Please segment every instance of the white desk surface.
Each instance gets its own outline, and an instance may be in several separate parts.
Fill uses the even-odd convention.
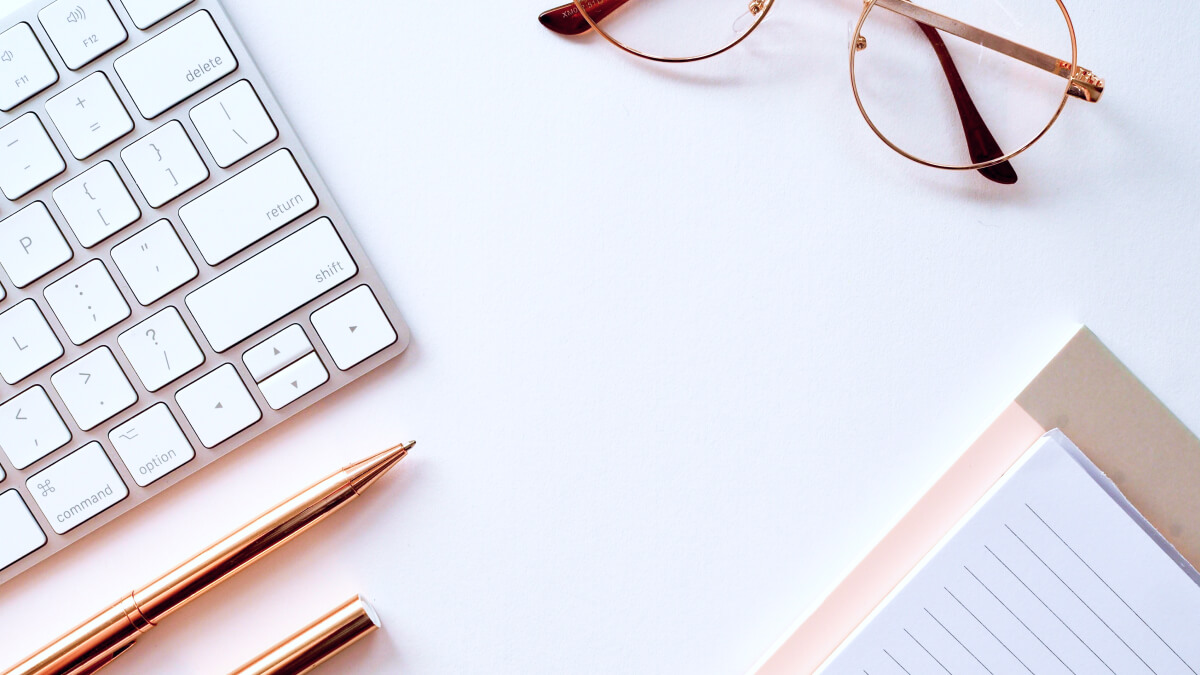
[[[430,2],[229,1],[234,21],[412,326],[415,344],[404,357],[0,589],[0,662],[12,661],[316,478],[395,440],[420,440],[407,464],[356,505],[179,613],[105,673],[222,673],[360,590],[377,604],[387,627],[325,670],[332,673],[689,673],[740,674],[865,553],[1082,321],[1088,324],[1191,428],[1200,428],[1200,227],[1200,158],[1191,67],[1200,61],[1200,4],[1071,1],[1082,61],[1110,82],[1100,105],[1070,102],[1062,123],[1017,165],[1023,181],[1014,189],[910,165],[875,140],[852,105],[845,49],[857,1],[784,0],[745,47],[713,62],[675,69],[644,65],[599,44],[573,44],[546,32],[535,20],[545,0]]]

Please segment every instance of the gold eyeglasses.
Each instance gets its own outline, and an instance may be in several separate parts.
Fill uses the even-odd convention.
[[[850,81],[856,103],[867,124],[884,143],[906,158],[937,169],[975,170],[996,183],[1015,184],[1018,176],[1009,161],[1040,140],[1060,116],[1070,97],[1096,103],[1104,92],[1104,81],[1078,65],[1075,29],[1062,0],[990,0],[965,3],[960,0],[922,0],[924,7],[905,0],[865,0],[849,48]],[[562,35],[579,35],[593,31],[629,54],[658,62],[677,63],[700,61],[726,52],[744,41],[765,19],[776,0],[711,0],[577,0],[541,14],[541,24]]]

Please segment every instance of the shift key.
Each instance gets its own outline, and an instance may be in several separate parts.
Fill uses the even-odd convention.
[[[238,63],[211,15],[202,9],[115,60],[115,69],[142,115],[147,119],[153,118],[237,69]]]
[[[216,265],[257,241],[315,208],[319,201],[289,150],[281,149],[185,205],[179,210],[179,216],[209,265]]]
[[[357,266],[328,217],[322,217],[247,260],[188,295],[186,303],[201,330],[216,352],[223,352],[286,315],[351,278],[357,273]]]

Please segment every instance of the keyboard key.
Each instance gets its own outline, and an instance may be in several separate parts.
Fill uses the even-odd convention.
[[[154,392],[204,363],[204,355],[175,307],[168,307],[121,334],[118,339],[121,348],[146,389]]]
[[[159,403],[109,432],[109,438],[115,450],[125,464],[137,485],[145,487],[195,458],[195,452],[165,403]]]
[[[262,417],[261,412],[233,365],[225,364],[177,392],[176,399],[184,415],[192,426],[202,443],[208,448],[212,448],[255,423]]]
[[[179,216],[209,265],[216,265],[243,249],[315,208],[318,200],[289,150],[283,149],[274,153],[180,208]]]
[[[19,494],[16,490],[11,489],[0,494],[0,569],[8,567],[44,545],[47,541],[46,536]]]
[[[260,99],[249,82],[242,80],[192,109],[190,116],[203,141],[219,166],[226,168],[266,145],[277,138],[278,132]]]
[[[270,406],[275,410],[279,410],[328,381],[329,375],[316,353],[311,353],[260,383],[259,387]]]
[[[133,130],[134,123],[114,91],[106,75],[102,72],[95,72],[46,102],[46,108],[48,115],[76,159],[83,160]]]
[[[54,190],[53,197],[61,212],[82,246],[89,248],[138,220],[141,215],[140,210],[111,162],[104,161]]]
[[[0,263],[14,285],[24,288],[72,258],[71,248],[54,222],[45,204],[39,201],[33,203],[0,222]]]
[[[136,403],[137,395],[108,347],[104,346],[94,350],[51,376],[52,384],[80,429],[87,431],[95,427]]]
[[[4,54],[8,57],[0,60],[0,110],[7,112],[57,82],[59,75],[28,23],[18,23],[17,25],[0,34],[0,54]]]
[[[243,356],[243,360],[255,382],[260,382],[313,350],[311,343],[300,326],[293,324],[249,350]]]
[[[324,217],[308,225],[186,296],[186,302],[201,330],[217,352],[222,352],[289,313],[354,276],[357,272],[357,266],[328,218]]]
[[[179,121],[173,120],[122,150],[120,154],[130,173],[151,207],[158,208],[207,179],[209,171]]]
[[[26,480],[26,484],[34,499],[56,533],[63,534],[105,511],[128,496],[128,490],[99,443],[93,441]]]
[[[238,68],[237,61],[209,13],[202,9],[183,20],[116,60],[115,69],[143,116],[148,120],[155,117]]]
[[[16,200],[63,172],[67,166],[36,114],[27,113],[0,129],[0,188],[8,199]]]
[[[192,0],[122,0],[123,3],[133,22],[138,28],[143,30],[147,29],[176,11],[192,2]]]
[[[66,65],[72,70],[77,70],[127,40],[127,32],[107,0],[57,0],[40,11],[38,17]]]
[[[93,260],[45,288],[44,294],[51,309],[74,344],[80,345],[130,316],[130,309],[103,263],[98,260]]]
[[[12,385],[62,356],[64,349],[33,299],[27,299],[0,314],[0,375],[6,383]]]
[[[34,386],[6,402],[0,408],[0,446],[17,469],[24,469],[71,441],[71,433],[41,386]]]
[[[314,312],[312,316],[312,323],[339,369],[347,370],[394,343],[397,338],[397,334],[370,288],[366,286],[359,287]]]
[[[198,271],[189,254],[168,221],[161,220],[113,248],[112,257],[140,303],[147,306],[171,292],[197,276]]]

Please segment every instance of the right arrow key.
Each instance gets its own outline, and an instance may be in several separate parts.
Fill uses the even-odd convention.
[[[397,340],[397,334],[370,288],[364,284],[314,312],[311,317],[313,325],[339,369],[347,370],[386,348]]]

